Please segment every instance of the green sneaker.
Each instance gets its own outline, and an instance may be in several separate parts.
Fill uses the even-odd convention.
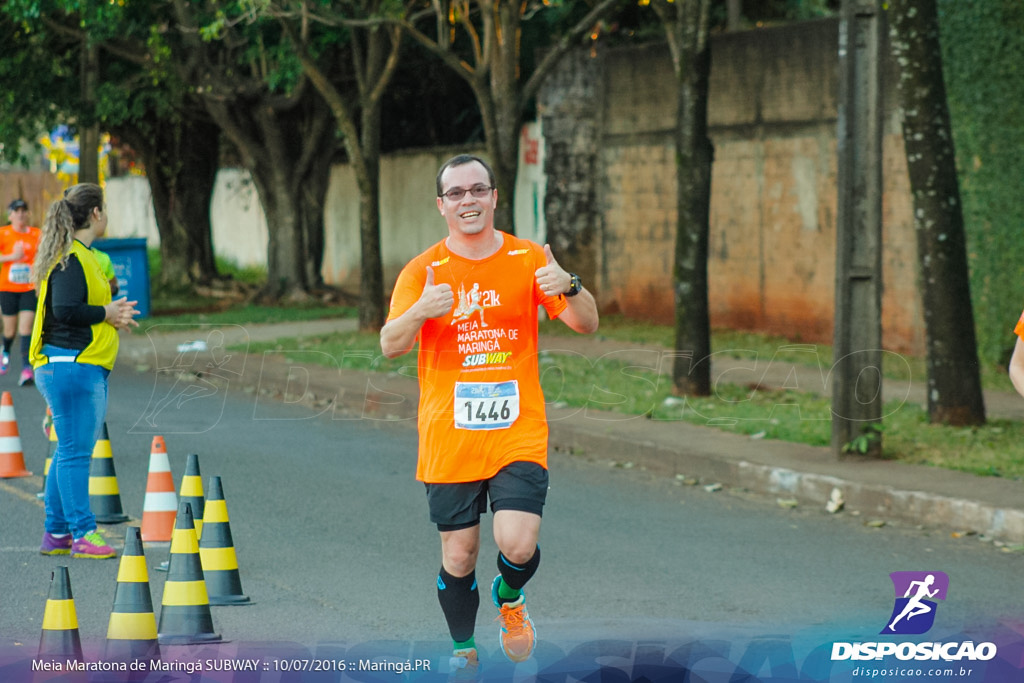
[[[114,549],[107,545],[104,538],[97,530],[93,530],[82,537],[74,540],[71,550],[71,558],[102,559],[110,559],[116,556]]]

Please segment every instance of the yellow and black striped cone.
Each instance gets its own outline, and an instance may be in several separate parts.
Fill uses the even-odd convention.
[[[129,662],[159,659],[160,651],[157,636],[157,628],[140,531],[139,527],[128,527],[120,562],[114,599],[108,626],[105,656],[108,661]]]
[[[36,496],[41,499],[45,497],[46,480],[49,472],[53,457],[57,449],[57,436],[55,426],[51,424],[47,431],[49,442],[48,452],[45,460],[42,479],[42,484],[40,490]]]
[[[161,645],[182,645],[206,643],[220,641],[222,637],[214,632],[210,607],[198,547],[190,503],[180,502],[172,538],[168,576],[164,586],[162,604],[158,628],[158,640]]]
[[[129,517],[123,512],[107,426],[104,421],[100,438],[95,443],[91,460],[88,488],[91,508],[95,515],[97,522],[105,524],[115,524],[128,521]]]
[[[203,531],[203,522],[205,506],[205,502],[199,465],[198,455],[193,453],[187,456],[186,469],[180,485],[179,501],[189,503],[191,507],[197,540],[201,540]]]
[[[207,589],[208,597],[210,605],[243,605],[252,604],[249,597],[243,594],[235,549],[233,543],[226,503],[224,497],[220,476],[212,476],[209,481],[209,498],[205,501],[204,534],[199,543],[199,551]]]
[[[189,503],[192,508],[197,539],[201,539],[202,533],[205,504],[198,458],[198,454],[188,454],[185,472],[182,478],[179,496],[179,501]],[[155,571],[166,572],[169,568],[169,561],[164,561],[155,567]]]
[[[38,659],[57,660],[62,661],[70,659],[84,662],[76,611],[70,583],[68,567],[58,565],[52,573],[50,589],[43,616],[42,631],[38,653]]]

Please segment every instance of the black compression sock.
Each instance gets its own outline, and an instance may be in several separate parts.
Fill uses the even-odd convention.
[[[464,577],[455,577],[451,575],[442,567],[437,578],[438,599],[448,624],[451,637],[456,642],[462,642],[470,640],[473,636],[477,612],[479,607],[480,598],[475,576],[475,571]]]

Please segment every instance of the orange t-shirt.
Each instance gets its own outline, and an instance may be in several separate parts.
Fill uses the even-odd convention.
[[[551,319],[561,314],[567,305],[563,296],[545,296],[536,284],[535,271],[547,263],[541,246],[505,233],[502,249],[486,259],[475,261],[450,253],[443,240],[408,263],[399,276],[392,297],[388,320],[399,317],[419,299],[425,283],[427,265],[433,268],[435,284],[449,283],[457,303],[449,315],[427,321],[419,331],[418,372],[420,391],[418,416],[419,448],[417,479],[429,483],[454,483],[488,479],[510,462],[525,461],[547,466],[548,432],[545,401],[540,385],[537,353],[538,305],[543,305]]]
[[[31,269],[38,247],[40,236],[40,228],[28,226],[26,232],[19,232],[10,225],[0,227],[0,254],[7,255],[11,254],[19,241],[24,247],[24,256],[16,261],[7,261],[0,264],[0,291],[23,292],[33,289],[31,281]]]

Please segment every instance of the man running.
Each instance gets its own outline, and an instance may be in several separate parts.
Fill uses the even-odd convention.
[[[538,305],[579,333],[593,333],[598,327],[597,303],[575,275],[564,271],[549,248],[496,230],[493,223],[497,195],[492,169],[477,156],[459,155],[442,164],[436,179],[437,207],[447,224],[448,236],[409,262],[396,281],[387,322],[381,332],[382,353],[390,359],[409,352],[417,341],[420,396],[418,411],[419,445],[417,479],[425,483],[430,518],[440,532],[442,564],[437,580],[438,598],[454,644],[452,670],[472,676],[479,665],[473,631],[480,598],[475,573],[480,541],[479,522],[490,498],[499,572],[491,584],[491,597],[501,616],[500,640],[503,653],[515,663],[530,658],[537,636],[524,604],[523,587],[537,570],[540,560],[539,533],[548,484],[548,429],[537,361]],[[481,315],[455,320],[455,291],[473,291]]]

